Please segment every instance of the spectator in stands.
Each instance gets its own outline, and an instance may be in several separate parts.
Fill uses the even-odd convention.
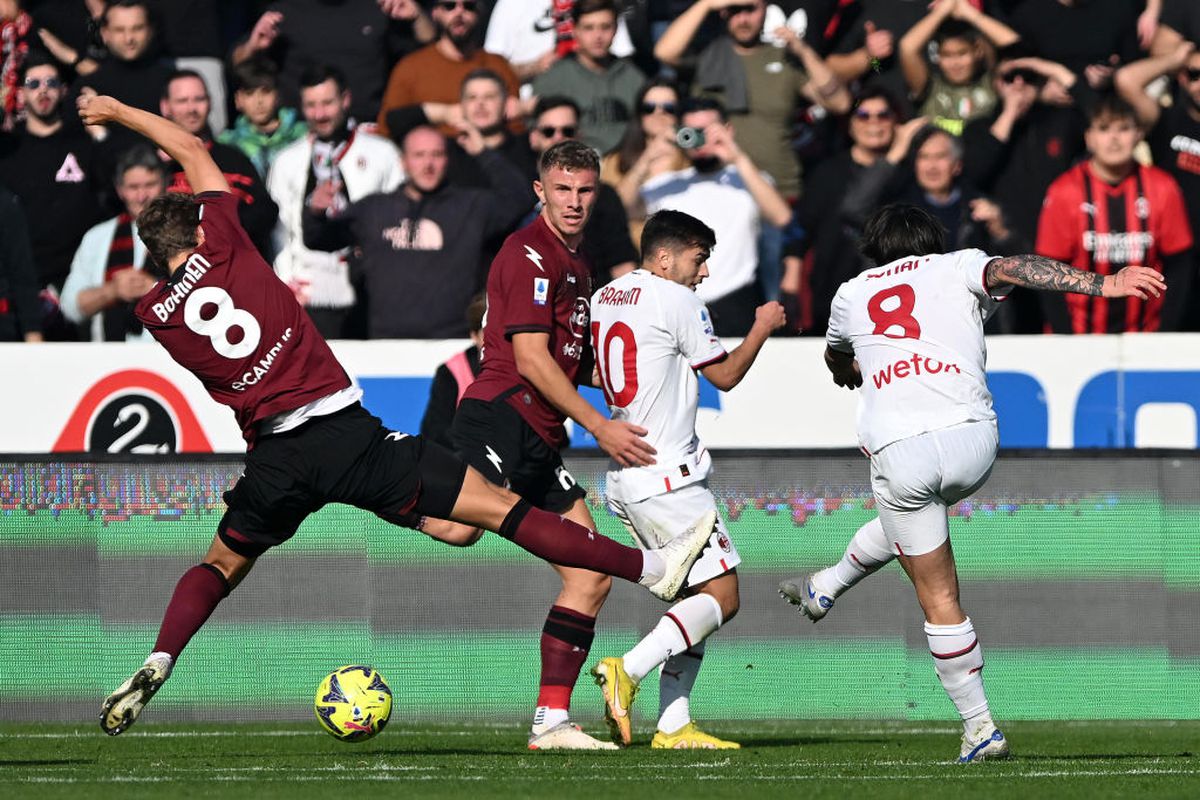
[[[36,5],[36,29],[42,44],[65,71],[63,77],[68,79],[91,74],[108,54],[100,30],[108,0],[43,0]]]
[[[251,161],[264,181],[271,165],[280,151],[307,133],[307,125],[295,109],[280,106],[276,67],[266,59],[248,59],[233,69],[236,108],[240,112],[233,127],[222,132],[217,138],[220,143],[238,147]]]
[[[1085,78],[1094,89],[1101,90],[1111,87],[1112,72],[1117,65],[1134,61],[1139,55],[1137,19],[1143,4],[1132,0],[1109,0],[1105,2],[1088,2],[1084,0],[1025,0],[1012,15],[1011,23],[1025,45],[1039,57],[1061,64],[1077,75]]]
[[[469,72],[463,81],[458,102],[449,104],[428,102],[393,109],[387,113],[387,127],[394,141],[402,141],[409,131],[421,125],[450,126],[457,135],[447,142],[448,154],[447,182],[453,185],[482,187],[491,185],[478,161],[467,153],[458,140],[471,135],[473,129],[481,134],[486,149],[500,152],[524,174],[536,175],[536,158],[529,145],[527,137],[514,134],[509,130],[505,114],[508,108],[508,88],[502,76],[493,70],[481,68]],[[530,188],[529,200],[530,206],[536,200]]]
[[[402,144],[402,164],[407,179],[396,192],[372,195],[350,204],[339,216],[327,216],[336,192],[332,183],[319,184],[307,200],[307,212],[303,216],[304,243],[308,248],[334,251],[357,245],[363,253],[355,265],[366,288],[369,338],[454,338],[468,334],[462,312],[483,286],[482,246],[488,238],[504,230],[510,230],[524,210],[528,181],[500,154],[486,149],[477,131],[462,142],[466,150],[480,160],[494,187],[485,189],[450,186],[444,181],[447,162],[445,138],[433,127],[418,127],[409,132]]]
[[[0,0],[0,127],[9,131],[15,126],[18,113],[21,109],[19,86],[19,76],[30,46],[34,25],[32,17],[22,9],[20,0]]]
[[[243,227],[264,257],[269,257],[273,250],[271,239],[278,217],[278,209],[250,160],[238,148],[213,141],[208,122],[210,103],[206,85],[200,74],[190,70],[177,70],[169,76],[160,103],[160,114],[207,143],[211,156],[225,175],[233,193],[239,197],[239,217]],[[168,166],[169,191],[191,192],[182,166],[172,161]]]
[[[633,118],[633,106],[638,91],[646,79],[631,61],[614,57],[611,51],[617,28],[617,7],[614,0],[575,0],[572,11],[575,51],[559,60],[543,74],[533,80],[533,91],[536,96],[559,95],[573,98],[580,109],[583,128],[581,140],[601,153],[606,153],[616,146],[629,120]]]
[[[75,255],[62,295],[62,308],[67,319],[80,326],[90,322],[84,339],[96,342],[150,341],[133,312],[136,303],[165,271],[146,264],[147,250],[137,234],[136,221],[143,208],[166,190],[166,171],[163,163],[149,146],[138,145],[125,152],[118,164],[115,178],[116,192],[123,205],[122,213],[92,227],[84,237]]]
[[[580,250],[591,266],[594,287],[598,287],[635,268],[639,260],[636,242],[629,237],[629,219],[619,197],[611,186],[602,182],[597,184],[596,198],[584,230]],[[578,138],[581,131],[579,110],[572,99],[562,96],[546,96],[539,99],[532,118],[533,123],[529,133],[529,143],[536,157],[557,143]],[[542,210],[539,203],[524,222],[528,222]],[[537,165],[529,176],[531,180],[537,179]]]
[[[336,64],[343,72],[352,97],[351,118],[359,122],[368,122],[374,119],[379,108],[388,71],[398,59],[434,37],[434,27],[417,0],[275,0],[256,22],[251,32],[233,51],[232,61],[235,66],[257,54],[263,54],[279,67],[282,104],[287,107],[299,107],[299,81],[302,71],[315,64]]]
[[[467,388],[479,374],[483,341],[483,321],[486,311],[486,296],[475,296],[468,307],[466,314],[469,337],[472,343],[467,349],[456,354],[437,368],[431,385],[429,399],[420,427],[420,434],[428,440],[436,441],[449,449],[453,449],[450,430],[457,407]]]
[[[996,95],[987,69],[990,52],[980,37],[1001,48],[1014,44],[1019,38],[1012,29],[979,10],[967,0],[936,0],[929,12],[901,38],[899,45],[900,61],[910,96],[919,108],[919,113],[956,136],[961,136],[966,122],[977,117],[989,115],[995,107]],[[936,41],[937,62],[931,67],[926,57],[930,40]]]
[[[148,111],[157,112],[160,100],[173,68],[161,59],[160,49],[147,0],[112,0],[105,7],[100,19],[100,34],[106,48],[106,55],[80,83],[99,94],[112,96],[124,103]],[[119,125],[109,130],[109,140],[121,140],[118,150],[137,139],[135,135],[121,133]]]
[[[163,48],[176,69],[191,69],[201,74],[210,90],[211,102],[210,125],[214,133],[222,133],[228,127],[226,84],[226,77],[224,65],[225,47],[222,39],[217,0],[150,0],[152,17],[156,20]]]
[[[1195,42],[1200,41],[1200,5],[1191,0],[1160,0],[1159,14],[1155,15],[1154,0],[1148,0],[1146,9],[1139,18],[1138,23],[1139,40],[1143,47],[1147,47],[1146,40],[1147,33],[1151,36],[1150,55],[1156,57],[1165,55],[1173,51],[1185,41]]]
[[[1063,174],[1050,185],[1041,211],[1036,253],[1072,264],[1077,268],[1109,275],[1129,265],[1149,266],[1162,272],[1171,290],[1162,297],[1111,299],[1068,296],[1069,327],[1055,330],[1061,333],[1104,333],[1170,331],[1180,330],[1195,268],[1191,254],[1193,238],[1182,194],[1176,181],[1164,170],[1138,164],[1133,153],[1142,136],[1133,106],[1112,95],[1103,97],[1090,113],[1085,138],[1090,157]]]
[[[378,113],[378,121],[382,134],[387,135],[387,113],[393,109],[427,102],[452,104],[458,99],[463,79],[475,69],[487,68],[502,76],[515,107],[519,83],[511,67],[503,57],[485,51],[477,44],[478,0],[436,0],[431,16],[438,29],[438,39],[403,59],[392,70]],[[453,138],[459,132],[443,124],[442,133]]]
[[[812,103],[838,114],[849,111],[853,98],[821,57],[789,27],[783,25],[769,32],[780,44],[764,41],[764,26],[767,15],[767,0],[700,0],[668,27],[655,48],[655,55],[666,64],[677,65],[710,11],[720,11],[726,30],[699,53],[694,84],[699,92],[720,99],[730,118],[740,146],[759,167],[771,175],[783,196],[794,199],[800,195],[800,163],[790,144],[793,120],[800,106]]]
[[[1190,226],[1193,232],[1200,231],[1200,56],[1192,43],[1184,41],[1166,55],[1138,61],[1121,69],[1115,76],[1115,84],[1121,96],[1134,107],[1142,128],[1147,131],[1154,163],[1171,174],[1179,184],[1187,207]],[[1165,108],[1147,92],[1147,87],[1161,77],[1168,75],[1174,77],[1170,108]],[[1186,304],[1184,328],[1188,330],[1200,330],[1200,303],[1197,298],[1200,282],[1193,282],[1192,290],[1193,296]],[[1177,292],[1178,288],[1172,285],[1171,292]]]
[[[911,145],[913,178],[906,181],[907,191],[896,198],[901,202],[925,209],[946,228],[946,250],[976,248],[998,256],[1016,252],[1020,245],[1006,224],[999,206],[981,195],[961,179],[964,147],[960,138],[935,125],[928,125],[916,134]]]
[[[1083,150],[1083,133],[1087,121],[1079,109],[1095,102],[1095,94],[1087,84],[1063,65],[1037,58],[1013,58],[1003,53],[996,69],[995,86],[1000,103],[994,114],[971,121],[964,130],[964,177],[968,183],[983,192],[1001,207],[1007,224],[1024,242],[1037,240],[1039,206],[1035,198],[1044,197],[1051,182],[1074,163]],[[1058,317],[1050,327],[1066,327],[1065,304],[1049,302],[1050,295],[1015,287],[1002,309],[1010,333],[1042,333],[1048,312]],[[1021,52],[1019,46],[1010,53]]]
[[[41,342],[43,338],[41,330],[41,313],[38,297],[37,271],[32,256],[25,218],[19,199],[7,189],[0,187],[0,342],[23,341],[29,343]]]
[[[303,210],[311,197],[320,187],[331,187],[332,197],[326,209],[327,216],[337,217],[352,203],[370,195],[395,191],[403,179],[399,152],[389,140],[366,132],[347,128],[352,96],[339,69],[318,65],[301,76],[301,104],[311,134],[281,151],[268,179],[268,190],[280,209],[277,243],[281,249],[273,264],[277,273],[293,290],[325,338],[345,338],[352,333],[346,325],[357,298],[350,277],[347,248],[333,252],[314,251],[305,247],[302,226]]]
[[[625,133],[615,149],[602,160],[601,178],[603,182],[614,187],[630,217],[630,235],[633,243],[640,243],[644,220],[639,218],[641,203],[641,187],[649,180],[661,174],[687,168],[690,163],[684,153],[677,145],[676,138],[681,100],[676,84],[672,80],[657,78],[644,85],[637,96],[634,110],[636,116],[628,123]]]
[[[20,198],[29,229],[40,287],[52,286],[59,293],[69,271],[72,258],[85,232],[100,218],[98,201],[100,174],[97,168],[94,142],[78,127],[64,124],[62,107],[67,91],[60,68],[52,59],[35,53],[25,62],[19,91],[26,114],[25,123],[0,141],[0,181]]]
[[[575,0],[497,0],[487,25],[484,49],[508,59],[521,82],[529,82],[546,71],[559,59],[575,51],[576,41],[574,36],[572,12]],[[623,14],[618,17],[616,35],[611,47],[612,54],[619,59],[634,56],[634,46]]]
[[[883,87],[893,98],[907,98],[907,89],[897,54],[899,40],[928,12],[928,3],[917,0],[860,0],[846,11],[842,25],[846,29],[828,59],[829,66],[844,82],[861,81],[864,87]],[[912,112],[909,103],[900,101],[896,111],[907,116]]]
[[[790,297],[812,295],[804,313],[805,329],[816,334],[824,334],[832,300],[839,286],[868,266],[856,247],[865,220],[884,197],[901,193],[906,176],[901,166],[908,154],[913,137],[927,122],[919,118],[900,124],[899,102],[881,86],[864,90],[859,96],[849,122],[850,149],[821,163],[815,172],[797,208],[797,219],[807,236],[789,246],[782,283],[783,294]],[[802,279],[800,260],[811,252],[812,267],[806,282]],[[784,305],[803,305],[791,300]]]
[[[749,155],[737,145],[733,127],[719,101],[709,98],[692,98],[683,105],[682,124],[702,133],[703,142],[686,151],[692,166],[682,171],[662,174],[642,186],[642,198],[646,215],[665,208],[689,213],[712,226],[721,245],[709,258],[710,277],[697,287],[697,294],[708,306],[718,336],[745,336],[755,321],[755,310],[763,301],[757,281],[759,233],[763,224],[783,227],[793,216],[790,207]]]

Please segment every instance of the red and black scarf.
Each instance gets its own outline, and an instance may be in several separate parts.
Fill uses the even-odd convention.
[[[116,273],[122,270],[134,268],[134,243],[132,225],[133,219],[128,213],[122,212],[118,217],[115,231],[109,250],[104,278],[106,283],[112,280]],[[125,341],[128,334],[141,334],[142,326],[134,314],[135,302],[119,301],[103,313],[104,341]]]

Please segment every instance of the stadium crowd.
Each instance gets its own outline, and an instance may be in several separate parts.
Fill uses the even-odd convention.
[[[996,334],[1200,330],[1192,243],[1200,201],[1200,5],[1187,0],[443,0],[0,0],[0,341],[125,340],[144,337],[131,306],[151,285],[135,219],[150,198],[188,185],[179,166],[123,128],[84,127],[74,110],[78,95],[95,91],[165,116],[205,141],[238,197],[243,227],[328,338],[466,338],[467,310],[503,240],[538,212],[532,186],[538,154],[561,140],[578,138],[603,155],[602,190],[583,242],[598,286],[634,268],[642,220],[661,208],[690,212],[716,229],[710,276],[698,289],[720,335],[744,336],[763,300],[779,299],[789,309],[787,333],[823,334],[836,287],[869,265],[855,245],[869,212],[896,199],[924,207],[944,223],[951,243],[1003,255],[1032,251],[1107,275],[1134,263],[1162,270],[1172,288],[1164,302],[1055,296],[1017,289],[988,328]]]

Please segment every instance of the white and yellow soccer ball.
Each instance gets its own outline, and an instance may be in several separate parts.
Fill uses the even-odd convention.
[[[383,730],[389,719],[392,707],[392,693],[384,678],[371,667],[359,665],[347,665],[326,676],[320,683],[315,694],[314,709],[322,728],[340,741],[361,742],[371,738]]]

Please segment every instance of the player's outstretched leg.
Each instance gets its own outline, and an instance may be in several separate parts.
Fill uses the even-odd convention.
[[[627,747],[632,740],[631,723],[632,705],[640,683],[653,668],[663,665],[660,682],[660,698],[662,706],[655,747],[737,747],[736,743],[722,741],[699,731],[691,721],[688,710],[688,699],[701,663],[704,641],[737,612],[737,574],[730,572],[709,581],[702,591],[674,605],[660,620],[656,627],[623,656],[604,658],[593,668],[592,673],[601,689],[605,704],[605,717],[615,742]]]
[[[115,736],[121,734],[136,722],[145,706],[167,680],[180,653],[221,601],[252,567],[253,559],[238,554],[229,549],[218,537],[214,541],[204,562],[191,568],[180,578],[164,615],[153,651],[143,664],[103,702],[100,717],[100,726],[105,733]]]
[[[879,518],[875,518],[861,527],[852,538],[842,558],[837,564],[809,575],[786,579],[779,584],[779,592],[789,603],[799,606],[803,614],[816,623],[828,613],[837,597],[892,560],[895,556],[890,549]]]

